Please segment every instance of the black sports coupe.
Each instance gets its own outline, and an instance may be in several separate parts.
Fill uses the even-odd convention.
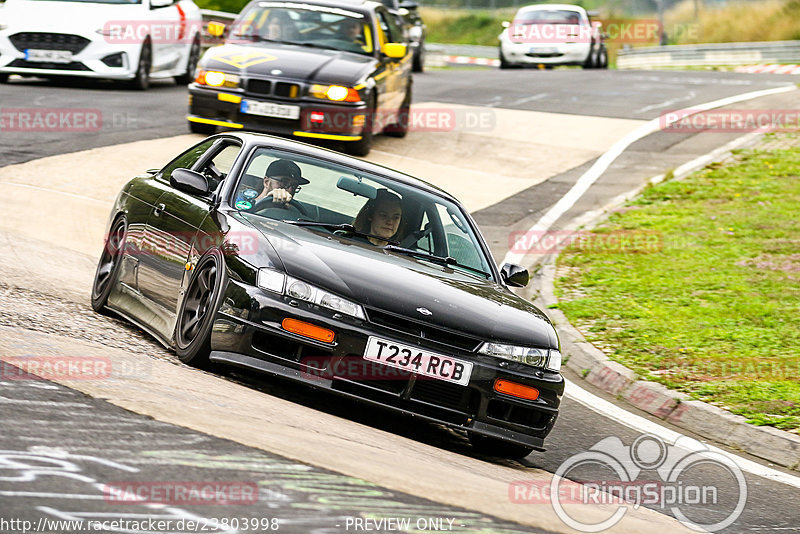
[[[162,169],[133,178],[120,192],[110,216],[108,238],[97,269],[91,300],[95,311],[113,310],[151,333],[189,365],[201,366],[215,362],[280,376],[466,431],[475,448],[496,456],[521,457],[541,448],[554,424],[564,389],[559,342],[553,325],[541,311],[508,289],[528,283],[528,271],[516,265],[497,267],[474,221],[457,200],[433,186],[405,174],[328,150],[266,135],[239,132],[212,136],[183,152]]]
[[[226,43],[209,49],[200,60],[194,82],[189,85],[190,100],[188,120],[191,131],[211,135],[218,127],[256,131],[299,138],[343,142],[346,152],[363,157],[371,148],[373,135],[382,132],[399,137],[407,134],[412,93],[412,51],[408,47],[406,34],[397,16],[380,4],[366,0],[304,0],[293,2],[255,0],[246,6],[227,31]]]

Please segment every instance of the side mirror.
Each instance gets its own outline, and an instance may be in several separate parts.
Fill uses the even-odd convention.
[[[387,43],[383,45],[381,50],[383,54],[392,59],[401,59],[406,56],[407,52],[407,45],[400,43]]]
[[[513,287],[525,287],[528,283],[530,278],[528,270],[518,265],[512,264],[504,264],[501,268],[501,277],[506,284]]]
[[[173,5],[174,1],[175,0],[150,0],[150,8],[153,9],[162,8],[167,7]]]
[[[210,21],[207,25],[207,32],[210,36],[219,38],[223,36],[225,31],[225,24],[221,22],[215,21]]]
[[[179,168],[172,171],[170,179],[170,185],[180,191],[196,196],[207,196],[210,192],[208,183],[206,178],[200,173],[183,168]]]
[[[509,21],[503,21],[502,23],[502,27],[505,28],[509,28],[511,24]]]

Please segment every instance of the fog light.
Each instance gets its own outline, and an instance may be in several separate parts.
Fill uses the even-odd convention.
[[[331,330],[299,320],[287,318],[282,321],[282,327],[288,331],[302,336],[328,343],[334,342],[335,333]]]
[[[123,53],[119,53],[112,54],[100,59],[104,64],[110,67],[116,67],[116,68],[124,66],[123,59]]]
[[[537,400],[539,396],[539,390],[535,388],[503,379],[495,379],[494,386],[495,391],[516,397],[528,400]]]

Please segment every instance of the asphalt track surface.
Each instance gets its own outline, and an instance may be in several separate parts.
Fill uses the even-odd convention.
[[[314,507],[315,497],[353,485],[352,479],[285,460],[265,452],[144,418],[54,384],[37,381],[2,382],[0,450],[29,451],[27,458],[17,458],[17,477],[0,477],[0,508],[4,517],[37,519],[43,508],[89,514],[109,511],[111,504],[100,498],[80,508],[65,506],[63,495],[89,493],[82,485],[119,480],[152,480],[156,475],[165,480],[259,480],[256,474],[302,471],[319,493],[314,497],[271,474],[259,487],[266,509],[285,522],[281,530],[342,532],[345,518],[371,510],[365,501],[352,508]],[[415,100],[633,119],[653,119],[666,111],[796,81],[796,77],[692,72],[538,71],[490,71],[433,71],[415,78]],[[186,89],[161,83],[144,95],[94,82],[74,82],[65,86],[44,81],[15,81],[0,88],[2,108],[79,108],[100,110],[103,128],[86,132],[0,132],[0,166],[77,150],[186,133]],[[548,453],[531,455],[517,466],[523,479],[526,466],[555,472],[564,461],[611,436],[630,446],[640,434],[566,398],[559,421],[547,441]],[[359,408],[355,415],[352,404],[330,399],[311,399],[280,382],[242,376],[220,369],[221,375],[263,392],[467,455],[471,453],[463,438],[433,425],[387,420],[381,412]],[[509,228],[523,228],[555,202],[587,167],[590,162],[552,178],[503,203],[478,211],[475,216],[496,251],[502,250]],[[747,504],[740,518],[724,532],[795,531],[800,524],[800,491],[747,473]],[[417,509],[427,517],[463,519],[465,527],[494,532],[532,529],[375,487],[376,500],[391,510],[394,505]],[[618,174],[648,166],[655,154],[663,154],[676,145],[695,145],[698,151],[729,139],[725,135],[714,139],[652,135],[631,146],[628,161],[620,162]],[[84,458],[72,460],[84,479],[54,475],[27,481],[20,475],[54,461],[44,448],[30,452],[30,446],[63,447]],[[733,504],[725,501],[714,506],[688,506],[688,517],[706,523],[723,518]],[[730,488],[735,481],[712,467],[702,467],[686,480]],[[52,306],[55,320],[75,313],[76,302],[65,299]],[[213,516],[208,506],[158,512],[163,514]],[[607,473],[593,469],[579,475],[583,480],[601,480]],[[13,299],[3,299],[4,311],[13,313]],[[224,465],[207,461],[212,456],[230,458]],[[239,512],[250,518],[256,511],[245,506]],[[780,109],[787,102],[776,100],[766,106]],[[42,295],[26,295],[34,304]],[[595,196],[607,198],[611,192],[602,191]],[[591,205],[577,205],[575,210],[588,209]],[[639,180],[656,173],[633,177]],[[653,509],[670,514],[654,504]]]

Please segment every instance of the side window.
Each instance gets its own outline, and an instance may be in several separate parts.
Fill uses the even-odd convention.
[[[161,175],[165,181],[169,182],[172,172],[178,168],[191,168],[205,153],[214,144],[215,140],[211,139],[193,147],[179,156],[162,169]]]
[[[381,32],[383,36],[381,43],[382,44],[389,42],[400,42],[396,40],[401,38],[399,34],[393,33],[393,29],[396,28],[390,21],[391,17],[389,17],[385,11],[378,11],[378,21]]]
[[[199,168],[196,170],[205,176],[208,181],[209,187],[211,191],[215,191],[219,185],[227,176],[235,160],[241,149],[241,147],[238,143],[230,142],[222,144],[214,149],[216,153]]]

